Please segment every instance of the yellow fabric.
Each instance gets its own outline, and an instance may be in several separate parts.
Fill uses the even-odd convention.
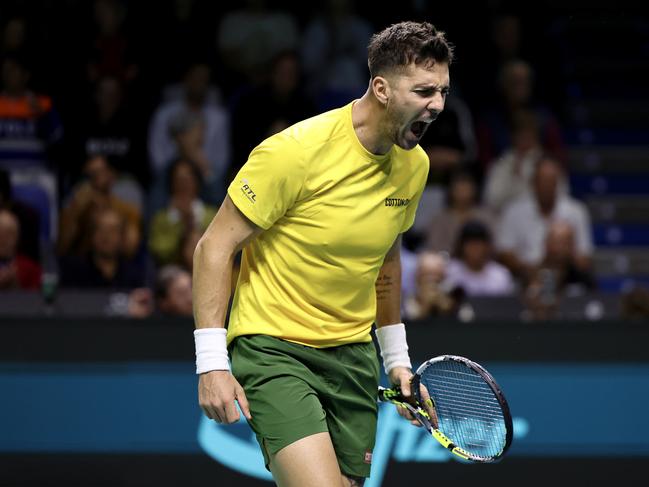
[[[318,348],[370,341],[370,330],[376,314],[375,282],[385,255],[399,234],[407,230],[414,221],[415,211],[427,178],[428,158],[421,147],[406,151],[395,146],[384,156],[372,155],[361,145],[353,129],[350,104],[343,107],[300,122],[265,140],[255,149],[228,189],[229,196],[242,213],[265,231],[244,249],[240,274],[229,321],[228,342],[240,335],[263,334]]]

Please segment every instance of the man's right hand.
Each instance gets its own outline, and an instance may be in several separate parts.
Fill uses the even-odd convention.
[[[229,370],[216,370],[200,374],[198,388],[199,404],[209,419],[213,419],[218,422],[228,424],[236,422],[241,418],[235,404],[235,400],[237,401],[246,418],[251,419],[248,402],[243,389]]]

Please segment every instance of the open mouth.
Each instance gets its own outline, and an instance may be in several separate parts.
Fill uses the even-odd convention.
[[[428,125],[428,123],[421,121],[416,121],[411,124],[410,130],[417,139],[421,138],[425,131]]]

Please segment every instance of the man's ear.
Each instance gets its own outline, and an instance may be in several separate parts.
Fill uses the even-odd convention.
[[[389,82],[387,79],[381,76],[375,76],[371,81],[371,87],[375,97],[377,98],[382,105],[387,106],[391,95],[391,90]]]

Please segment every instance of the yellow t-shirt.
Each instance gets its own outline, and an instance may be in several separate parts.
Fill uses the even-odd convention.
[[[266,230],[244,248],[239,279],[233,302],[228,329],[228,343],[240,335],[263,334],[318,348],[370,341],[370,330],[376,314],[375,282],[386,254],[399,234],[407,230],[413,223],[416,209],[426,181],[429,166],[427,156],[420,146],[408,152],[395,146],[384,156],[370,154],[359,142],[352,125],[352,103],[346,106],[300,122],[269,138],[256,147],[228,189],[229,196],[240,211],[254,223]]]

